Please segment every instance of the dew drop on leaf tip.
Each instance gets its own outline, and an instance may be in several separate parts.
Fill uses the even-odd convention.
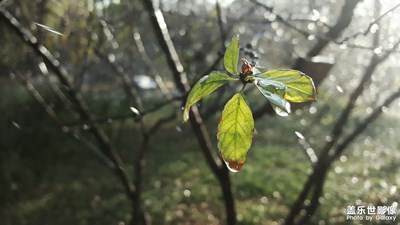
[[[233,161],[224,161],[228,169],[232,172],[235,172],[233,173],[239,172],[242,167],[244,163],[244,161],[237,162]]]

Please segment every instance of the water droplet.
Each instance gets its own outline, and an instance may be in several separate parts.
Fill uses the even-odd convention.
[[[191,193],[191,191],[187,189],[186,190],[185,189],[183,193],[185,197],[190,197]]]
[[[379,25],[378,24],[374,24],[372,25],[370,31],[371,29],[371,33],[376,33],[379,29]]]
[[[186,30],[183,28],[179,30],[179,34],[180,36],[184,36],[186,34]]]
[[[182,132],[182,128],[180,126],[176,126],[175,128],[178,133],[181,133]]]
[[[273,197],[277,199],[280,199],[281,197],[280,192],[276,191],[273,192]]]
[[[110,62],[114,62],[115,60],[115,55],[114,54],[110,54],[108,55],[108,59]]]
[[[240,170],[242,167],[244,163],[244,161],[237,162],[233,161],[225,161],[227,167],[230,171],[235,173],[239,171],[240,171]]]
[[[343,49],[347,49],[348,47],[347,43],[344,43],[338,46],[340,47],[338,48]]]
[[[266,204],[268,203],[268,198],[266,196],[262,196],[264,197],[261,197],[260,201],[261,199],[261,203]]]
[[[307,27],[309,31],[310,30],[314,30],[315,28],[316,27],[314,23],[309,23]]]
[[[336,166],[334,169],[334,171],[338,174],[342,173],[343,172],[343,168],[339,166]]]
[[[314,35],[309,35],[307,38],[309,41],[317,39],[316,38],[316,36]]]
[[[140,112],[134,107],[130,107],[130,110],[136,115],[140,115]]]
[[[325,139],[327,142],[331,142],[333,140],[331,136],[327,135],[325,138]]]
[[[313,106],[312,105],[309,109],[309,113],[311,114],[315,114],[317,112],[317,108]]]
[[[390,195],[394,195],[397,191],[397,187],[393,185],[392,187],[391,185],[390,191]]]
[[[315,17],[320,18],[320,14],[318,10],[314,9],[313,8],[312,13],[313,13]]]
[[[305,138],[300,132],[296,131],[295,130],[295,135],[300,139],[304,139]]]
[[[341,86],[337,85],[336,88],[338,92],[343,93],[343,88]]]
[[[62,126],[62,132],[64,133],[68,133],[70,130],[71,129],[67,126]]]
[[[278,107],[273,106],[273,108],[277,115],[284,117],[288,116],[291,111],[290,103],[286,102],[285,107],[285,109],[284,110]]]
[[[378,55],[382,54],[383,50],[382,52],[382,47],[377,47],[379,48],[375,48],[373,51],[374,53]]]
[[[18,129],[21,129],[20,125],[16,122],[14,121],[12,121],[12,125]]]

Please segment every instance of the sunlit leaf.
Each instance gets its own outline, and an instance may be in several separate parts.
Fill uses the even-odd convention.
[[[239,46],[239,36],[237,35],[232,38],[232,41],[227,48],[224,55],[224,64],[225,68],[229,73],[234,74],[238,74],[237,71],[238,62],[239,58],[240,47]]]
[[[187,121],[189,117],[189,111],[191,106],[204,97],[208,95],[219,87],[226,83],[227,82],[233,80],[238,80],[233,78],[232,78],[227,75],[223,73],[214,71],[209,75],[202,77],[194,86],[190,92],[188,96],[184,110],[183,117],[183,121]]]
[[[248,151],[251,145],[253,137],[254,123],[253,116],[246,99],[243,93],[236,93],[226,104],[223,110],[220,122],[218,128],[218,147],[222,157],[229,169],[234,172],[239,171],[244,163]]]
[[[314,84],[311,78],[299,71],[293,70],[269,70],[262,73],[255,75],[256,79],[261,80],[268,80],[264,82],[267,82],[278,84],[280,84],[276,86],[285,86],[286,88],[284,95],[283,93],[283,98],[291,102],[295,102],[300,103],[298,102],[315,101],[316,99],[316,93]]]

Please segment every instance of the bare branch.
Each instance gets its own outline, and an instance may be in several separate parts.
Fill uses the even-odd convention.
[[[134,37],[135,43],[139,53],[145,65],[150,72],[154,79],[157,84],[157,85],[166,98],[170,100],[173,99],[173,95],[171,93],[168,89],[164,81],[161,76],[152,64],[150,59],[145,49],[139,32],[135,31],[133,35]]]
[[[152,135],[158,131],[160,127],[164,124],[172,121],[176,119],[177,115],[175,112],[174,112],[169,115],[165,117],[159,119],[148,131],[148,135]]]
[[[301,34],[307,38],[310,34],[307,32],[298,28],[292,24],[290,23],[279,14],[277,14],[274,10],[274,8],[266,5],[262,3],[257,0],[248,0],[255,4],[263,8],[267,11],[276,16],[276,20],[279,22],[280,22],[286,26]]]
[[[93,152],[96,157],[110,169],[114,170],[114,164],[103,154],[101,152],[94,144],[85,138],[81,136],[67,127],[64,126],[63,123],[53,109],[46,101],[29,80],[21,75],[16,74],[16,78],[26,89],[36,101],[44,110],[48,116],[54,123],[63,134],[67,134],[74,139]]]
[[[213,155],[213,147],[207,129],[199,112],[197,107],[193,105],[190,115],[190,122],[195,133],[203,153],[209,166],[217,178],[221,185],[227,216],[227,224],[232,225],[236,224],[235,204],[233,198],[228,170],[225,166],[221,165],[220,160],[215,158]],[[162,13],[159,9],[155,9],[151,0],[142,0],[143,5],[149,14],[151,23],[156,34],[157,39],[167,59],[168,64],[173,74],[175,83],[182,94],[189,91],[190,87],[185,73],[169,34],[167,26]]]
[[[388,107],[394,101],[399,98],[400,98],[400,88],[399,90],[390,95],[389,97],[385,99],[383,103],[376,107],[368,117],[363,120],[363,122],[358,125],[336,148],[335,151],[335,158],[339,157],[352,141],[356,138],[373,122],[380,116],[384,107]]]
[[[374,25],[378,24],[379,21],[385,17],[385,16],[394,11],[398,8],[400,7],[400,3],[399,3],[381,15],[377,17],[370,22],[368,26],[364,31],[360,31],[350,36],[343,38],[343,40],[338,42],[338,44],[340,44],[344,43],[361,35],[364,36],[366,36],[371,30],[373,26]]]
[[[0,6],[0,20],[8,26],[12,31],[16,33],[18,37],[34,51],[36,55],[40,56],[43,60],[54,73],[63,85],[69,98],[73,104],[80,117],[82,122],[89,125],[89,130],[93,135],[98,143],[100,149],[112,162],[116,166],[114,171],[123,185],[126,193],[131,200],[135,191],[135,188],[129,180],[128,176],[123,168],[123,163],[116,151],[111,146],[108,138],[104,131],[98,126],[92,122],[92,117],[85,102],[81,98],[74,90],[71,83],[68,78],[68,74],[64,67],[60,63],[44,46],[40,44],[34,36],[18,22],[18,20],[5,9]]]
[[[224,50],[225,48],[226,34],[224,30],[224,19],[222,15],[221,8],[218,0],[216,2],[216,7],[218,22],[219,31],[220,31],[221,46],[222,46]]]

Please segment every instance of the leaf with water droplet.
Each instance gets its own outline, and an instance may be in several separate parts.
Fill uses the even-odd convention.
[[[287,101],[299,103],[309,101],[316,101],[316,92],[314,84],[311,78],[303,73],[299,71],[295,70],[268,70],[268,71],[255,75],[255,80],[262,80],[271,84],[278,84],[280,85],[275,85],[278,90],[283,86],[286,87],[283,96]]]
[[[282,84],[278,82],[272,80],[262,79],[258,79],[256,83],[257,88],[259,89],[262,94],[266,97],[274,110],[278,115],[283,116],[288,116],[288,115],[291,111],[289,102],[284,99],[284,95],[286,91],[286,87]]]
[[[238,80],[228,76],[228,75],[220,72],[214,71],[209,75],[202,77],[194,86],[190,92],[187,99],[183,114],[183,119],[185,122],[188,120],[190,107],[200,100],[214,91],[219,87],[232,80]]]
[[[232,41],[228,46],[225,52],[224,57],[224,65],[226,70],[230,73],[235,75],[239,74],[237,73],[237,69],[239,58],[240,49],[239,42],[239,35],[235,35],[232,39]]]
[[[233,172],[238,172],[243,165],[252,142],[254,127],[254,120],[246,99],[243,93],[236,93],[226,104],[223,110],[218,129],[217,138],[218,136],[218,146],[220,153],[228,168]]]

